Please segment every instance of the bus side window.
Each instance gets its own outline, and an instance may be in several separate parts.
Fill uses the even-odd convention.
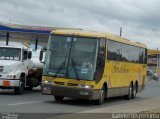
[[[98,53],[97,58],[96,73],[96,77],[95,78],[97,79],[94,79],[98,82],[100,80],[101,80],[104,70],[105,62],[105,57],[106,47],[106,43],[105,39],[100,39],[99,42]]]

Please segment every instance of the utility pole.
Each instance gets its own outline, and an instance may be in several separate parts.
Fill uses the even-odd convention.
[[[35,50],[37,50],[38,46],[38,36],[36,36],[35,46]]]
[[[122,34],[122,27],[120,27],[120,37]]]
[[[8,45],[9,41],[9,35],[10,35],[8,31],[6,34],[6,45]]]

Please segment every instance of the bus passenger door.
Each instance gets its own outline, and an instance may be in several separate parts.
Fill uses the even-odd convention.
[[[97,58],[96,68],[95,79],[97,83],[102,79],[104,73],[105,61],[106,47],[106,40],[104,39],[100,39],[98,45],[99,43],[98,47],[98,51]]]

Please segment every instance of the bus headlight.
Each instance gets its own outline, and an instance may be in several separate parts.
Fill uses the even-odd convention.
[[[80,88],[92,89],[95,88],[91,85],[88,85],[80,84],[79,85]]]
[[[42,80],[42,83],[45,84],[53,84],[53,81],[49,80]]]
[[[41,83],[43,83],[48,84],[48,80],[46,80]]]

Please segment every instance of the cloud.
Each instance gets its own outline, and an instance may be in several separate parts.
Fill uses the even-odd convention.
[[[105,31],[117,34],[119,34],[119,28],[123,26],[123,37],[136,41],[142,42],[147,44],[149,48],[155,48],[160,47],[160,28],[159,30],[160,24],[160,13],[159,15],[160,7],[160,0],[25,0],[27,1],[19,0],[1,0],[0,9],[0,21],[15,23],[21,24],[34,25],[51,26],[70,27],[79,28],[98,31]]]

